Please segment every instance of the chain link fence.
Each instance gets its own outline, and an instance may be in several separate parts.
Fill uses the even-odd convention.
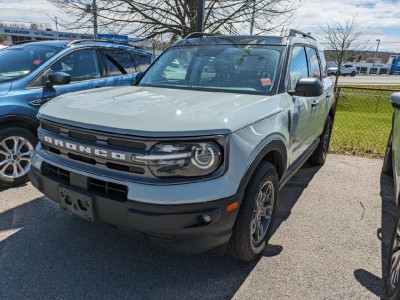
[[[330,152],[334,153],[378,157],[384,156],[385,151],[388,138],[391,130],[392,122],[393,109],[390,103],[390,94],[400,90],[392,89],[370,88],[343,86],[336,88],[335,99],[337,102],[337,106],[330,146]]]

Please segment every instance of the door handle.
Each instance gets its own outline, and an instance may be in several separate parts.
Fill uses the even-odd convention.
[[[326,95],[326,98],[330,98],[332,95],[332,94],[328,92]]]
[[[311,105],[312,108],[314,108],[319,105],[319,101],[318,100],[314,100]]]

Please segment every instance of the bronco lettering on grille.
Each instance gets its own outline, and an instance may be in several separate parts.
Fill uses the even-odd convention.
[[[71,150],[82,153],[102,157],[109,157],[117,160],[126,161],[126,154],[124,153],[112,151],[107,150],[85,145],[81,145],[79,144],[48,136],[42,133],[39,133],[39,139],[43,141],[45,144],[49,144],[66,149]]]

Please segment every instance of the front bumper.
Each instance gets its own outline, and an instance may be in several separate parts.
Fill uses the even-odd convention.
[[[128,200],[114,199],[90,190],[87,183],[90,178],[69,171],[69,180],[63,180],[50,175],[32,166],[29,173],[32,184],[54,202],[60,203],[59,188],[85,195],[92,199],[93,219],[137,232],[140,236],[153,243],[163,247],[185,253],[198,253],[213,249],[219,246],[226,245],[231,236],[234,223],[238,212],[238,208],[230,212],[225,211],[227,206],[237,201],[241,202],[243,194],[240,193],[230,197],[218,200],[200,203],[159,205]],[[204,214],[212,217],[210,222],[203,221]]]

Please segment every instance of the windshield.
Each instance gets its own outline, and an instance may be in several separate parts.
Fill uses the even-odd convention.
[[[13,80],[26,75],[33,71],[61,50],[61,48],[52,47],[48,46],[33,46],[27,45],[25,46],[13,46],[0,51],[0,82],[5,81]]]
[[[226,92],[266,94],[273,94],[278,84],[279,76],[279,68],[282,54],[284,47],[280,46],[256,45],[220,45],[204,45],[171,47],[154,63],[146,73],[140,82],[141,86],[185,88],[204,90],[218,90]]]

